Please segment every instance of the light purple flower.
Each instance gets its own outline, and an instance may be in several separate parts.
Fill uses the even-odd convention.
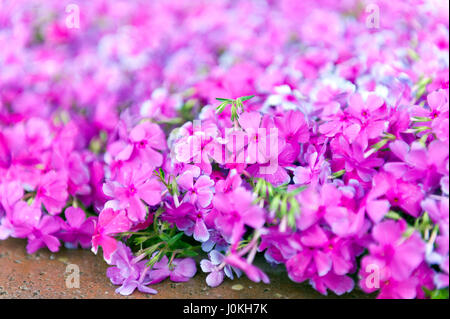
[[[197,270],[195,261],[191,258],[178,259],[174,259],[170,265],[169,260],[165,255],[161,260],[154,265],[152,269],[149,273],[150,279],[150,284],[155,284],[160,282],[169,277],[171,281],[178,282],[187,282],[196,274]]]

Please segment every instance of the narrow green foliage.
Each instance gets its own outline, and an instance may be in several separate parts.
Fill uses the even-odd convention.
[[[234,99],[217,98],[215,99],[221,102],[221,103],[216,109],[216,113],[220,114],[221,113],[223,112],[228,105],[231,105],[231,120],[234,121],[238,119],[239,117],[239,113],[241,113],[245,111],[244,107],[243,102],[247,101],[254,97],[254,95],[249,95],[251,96],[238,97],[240,98]]]

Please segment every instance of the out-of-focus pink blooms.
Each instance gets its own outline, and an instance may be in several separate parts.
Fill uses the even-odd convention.
[[[142,104],[140,112],[142,116],[156,119],[161,120],[170,119],[176,117],[177,111],[182,105],[182,101],[181,96],[171,95],[166,88],[158,88],[152,92],[151,98]]]

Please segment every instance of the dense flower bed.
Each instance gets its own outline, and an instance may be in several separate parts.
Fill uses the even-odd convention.
[[[28,238],[27,251],[31,254],[44,247],[56,253],[62,245],[100,251],[110,266],[107,275],[124,296],[136,290],[156,294],[151,285],[166,280],[186,282],[200,270],[207,273],[207,285],[214,287],[244,274],[253,281],[269,283],[269,277],[253,263],[258,253],[271,265],[285,267],[288,277],[298,283],[306,281],[324,295],[329,290],[339,295],[358,288],[382,298],[449,298],[449,18],[447,1],[359,1],[233,0],[117,1],[5,0],[0,7],[0,238]]]

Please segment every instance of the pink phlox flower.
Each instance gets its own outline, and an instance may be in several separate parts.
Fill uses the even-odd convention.
[[[195,240],[203,243],[207,242],[210,238],[210,233],[206,225],[205,221],[207,214],[203,211],[201,209],[197,209],[194,205],[188,202],[183,202],[178,207],[168,206],[165,212],[161,216],[162,220],[167,221],[175,225],[178,229],[182,231],[189,236],[193,236]]]
[[[53,215],[60,214],[62,210],[66,203],[68,197],[67,186],[67,175],[60,172],[51,171],[43,175],[42,175],[36,190],[36,195],[34,200],[33,205],[40,208],[42,203],[46,209],[49,213]]]
[[[327,214],[328,216],[346,214],[346,208],[340,205],[340,200],[342,196],[339,190],[333,184],[325,184],[318,190],[311,188],[309,188],[297,195],[298,202],[300,203],[302,212],[297,220],[297,226],[300,230],[304,230],[321,221]]]
[[[309,126],[304,114],[299,111],[290,110],[274,118],[274,122],[278,130],[278,136],[285,140],[287,144],[291,144],[295,148],[299,148],[299,143],[304,143],[308,142],[309,138]]]
[[[242,179],[240,175],[241,174],[238,174],[236,170],[230,170],[229,175],[224,179],[218,180],[215,185],[215,189],[217,193],[226,193],[234,191],[236,189],[242,185]]]
[[[68,207],[65,211],[66,222],[62,224],[61,230],[63,231],[57,236],[65,242],[66,247],[75,248],[80,244],[82,248],[87,249],[91,247],[91,241],[95,226],[97,218],[92,216],[87,218],[85,213],[82,209],[73,207]]]
[[[123,161],[136,160],[137,156],[139,162],[143,162],[155,167],[162,166],[163,156],[159,151],[164,150],[167,148],[166,140],[163,132],[160,127],[156,124],[148,122],[144,122],[134,127],[130,132],[127,142],[121,142],[123,149],[117,154],[115,159]]]
[[[274,226],[269,228],[267,233],[261,236],[261,242],[258,248],[259,251],[265,251],[264,254],[266,260],[273,264],[279,264],[285,262],[296,254],[296,250],[295,245],[292,245],[292,241],[296,239],[297,234],[287,231],[280,231],[279,226]]]
[[[302,185],[311,184],[311,187],[315,187],[319,183],[323,183],[326,181],[327,177],[331,175],[331,171],[329,163],[326,161],[323,153],[326,147],[323,147],[321,151],[317,152],[314,146],[310,145],[307,150],[304,156],[307,166],[299,166],[295,168],[293,181],[296,184]]]
[[[92,251],[96,254],[98,250],[98,246],[102,246],[103,250],[104,259],[109,263],[111,260],[111,256],[117,247],[117,240],[112,237],[119,233],[128,231],[131,226],[131,222],[127,217],[125,211],[121,210],[115,211],[111,208],[105,208],[100,214],[96,225],[92,239]]]
[[[354,177],[364,182],[369,182],[376,173],[376,168],[381,167],[384,162],[383,159],[376,157],[376,154],[371,154],[368,158],[364,155],[367,150],[364,146],[355,141],[350,145],[346,139],[341,136],[339,139],[333,141],[331,145],[334,153],[333,156],[333,160],[339,167],[339,169],[345,169],[346,173],[353,173]]]
[[[187,171],[178,177],[177,181],[179,186],[186,191],[183,200],[188,201],[194,204],[198,203],[202,208],[208,207],[211,203],[213,196],[213,191],[214,181],[205,175],[200,176],[194,183],[194,177],[191,171]]]
[[[365,102],[360,94],[357,93],[350,96],[348,109],[348,113],[360,121],[361,130],[360,135],[364,133],[364,140],[374,139],[380,136],[387,129],[386,114],[386,108],[383,99],[373,94],[369,94]]]
[[[68,192],[72,195],[78,195],[80,196],[87,195],[91,192],[91,188],[89,184],[90,180],[90,173],[89,168],[85,165],[81,155],[78,153],[74,152],[70,154],[70,155],[67,161],[67,167],[69,179],[68,180]]]
[[[265,222],[264,211],[258,206],[253,205],[253,195],[240,186],[232,192],[226,194],[222,193],[216,195],[213,200],[213,206],[219,213],[215,221],[215,225],[220,232],[221,232],[225,239],[233,243],[239,239],[245,230],[244,226],[246,225],[256,229],[261,228]]]
[[[205,174],[210,175],[212,172],[211,159],[213,159],[219,163],[223,163],[223,147],[217,140],[219,133],[217,126],[213,123],[206,123],[199,127],[195,126],[190,122],[188,122],[180,128],[178,134],[179,138],[174,143],[175,159],[179,162],[188,164],[192,163],[200,168]]]
[[[418,233],[414,232],[410,237],[405,237],[405,233],[407,229],[407,223],[402,220],[398,221],[388,220],[374,226],[372,233],[375,242],[369,246],[370,257],[376,259],[379,266],[388,270],[386,270],[393,279],[399,281],[403,281],[409,278],[413,272],[422,262],[425,256],[425,244]]]
[[[147,211],[144,202],[151,206],[156,205],[161,202],[161,194],[162,188],[160,182],[155,179],[157,178],[152,177],[152,171],[149,166],[144,166],[139,169],[123,169],[117,180],[111,181],[107,181],[103,186],[103,191],[106,195],[112,198],[114,198],[105,204],[109,207],[112,207],[116,209],[125,209],[130,220],[134,222],[144,222]]]
[[[341,106],[338,102],[333,102],[326,105],[322,113],[321,118],[326,121],[320,125],[319,130],[320,133],[328,137],[333,137],[338,136],[341,134],[352,143],[356,138],[361,131],[361,127],[358,121],[351,116],[349,114],[346,110],[342,110]]]
[[[55,252],[59,250],[60,242],[56,236],[56,234],[60,229],[63,220],[59,216],[42,215],[41,210],[34,206],[30,206],[24,202],[19,202],[15,205],[11,220],[11,222],[14,228],[13,236],[20,238],[28,238],[27,253],[32,254],[41,248],[47,246],[51,252]]]

